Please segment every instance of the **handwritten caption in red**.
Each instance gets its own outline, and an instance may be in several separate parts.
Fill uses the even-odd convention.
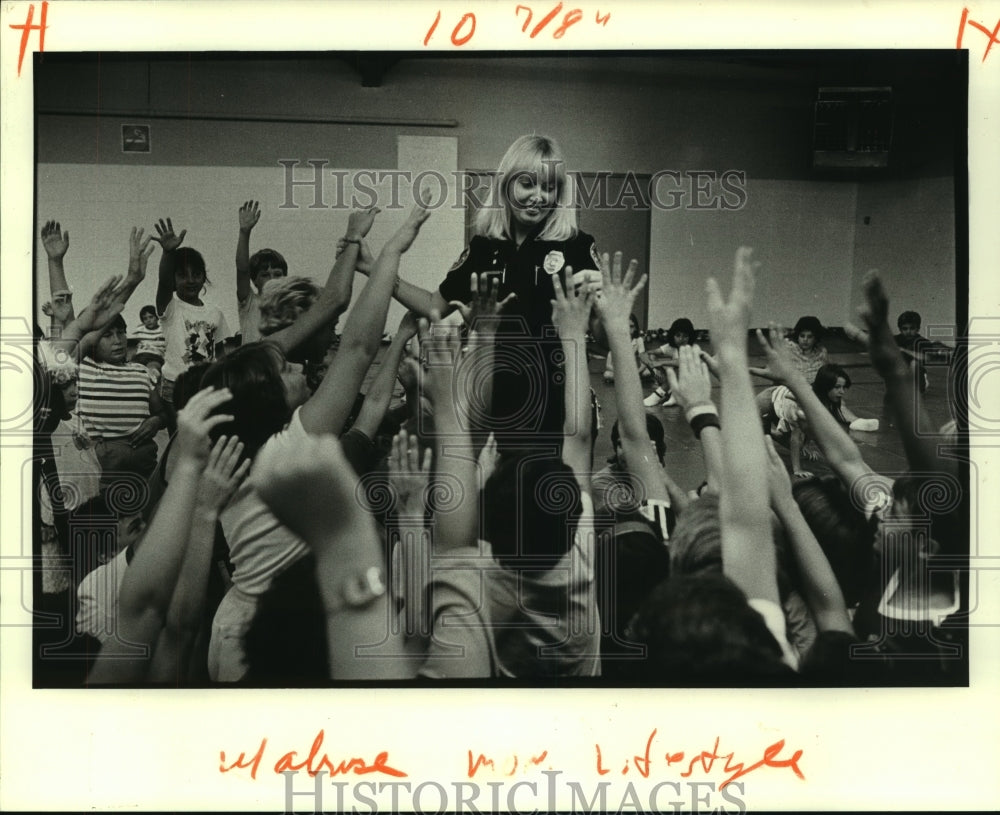
[[[699,771],[707,777],[717,772],[724,776],[719,786],[720,791],[736,780],[764,768],[789,769],[800,779],[806,778],[798,765],[804,752],[797,749],[788,756],[782,756],[786,740],[781,739],[764,748],[759,758],[754,754],[753,760],[737,756],[736,751],[725,752],[720,749],[721,737],[716,737],[711,748],[693,752],[664,750],[662,745],[656,746],[657,729],[652,729],[642,751],[625,758],[621,765],[620,775],[628,775],[633,769],[643,778],[649,778],[656,768],[670,768],[677,764],[680,778],[689,778]],[[515,754],[495,759],[481,753],[475,759],[471,749],[468,753],[467,777],[472,778],[483,770],[512,777],[520,765],[526,770],[538,765],[549,755],[545,749],[538,755],[529,754],[524,762]],[[619,766],[619,761],[607,758],[599,744],[595,744],[597,774],[603,777]],[[615,762],[606,766],[607,761]]]
[[[563,13],[564,3],[561,1],[549,10],[532,26],[535,12],[532,6],[521,4],[515,6],[514,13],[517,19],[522,22],[521,32],[527,34],[530,39],[534,39],[544,32],[549,31],[553,39],[561,39],[571,27],[585,20],[582,8],[572,8]],[[461,47],[471,40],[476,31],[477,19],[473,12],[467,12],[461,16],[451,31],[450,38],[452,45]],[[424,46],[428,46],[441,20],[442,15],[439,9],[423,40]],[[610,19],[610,12],[602,13],[598,10],[595,14],[594,23],[604,27]]]
[[[38,24],[33,24],[35,5],[29,4],[24,24],[9,24],[10,29],[21,30],[20,47],[17,68],[17,73],[20,77],[24,57],[32,31],[39,31],[39,52],[44,52],[45,31],[47,27],[47,16],[48,2],[42,1],[41,10]]]
[[[970,27],[980,32],[988,38],[981,61],[985,61],[991,49],[994,44],[1000,44],[998,37],[1000,33],[1000,20],[998,20],[992,31],[982,24],[969,18],[969,8],[963,8],[958,33],[956,45],[956,49],[962,49],[966,29]]]

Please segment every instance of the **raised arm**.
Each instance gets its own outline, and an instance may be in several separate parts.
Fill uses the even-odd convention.
[[[572,469],[582,492],[590,493],[591,447],[591,406],[586,337],[595,296],[589,285],[585,284],[578,288],[573,285],[571,266],[564,269],[564,282],[553,276],[552,322],[557,328],[565,360],[565,411],[562,456],[564,462]]]
[[[251,464],[249,457],[240,463],[244,446],[237,437],[220,436],[212,448],[201,476],[191,520],[190,530],[176,584],[166,613],[165,622],[157,640],[148,681],[182,683],[192,677],[192,652],[204,618],[206,595],[216,528],[219,514],[248,472]]]
[[[362,291],[346,322],[337,354],[315,394],[301,409],[300,417],[307,432],[314,434],[332,433],[339,434],[350,411],[365,375],[379,348],[401,256],[412,244],[429,212],[417,203],[401,227],[385,245],[367,284]]]
[[[808,423],[811,436],[815,439],[831,467],[849,489],[872,470],[864,461],[858,447],[832,414],[823,405],[802,374],[796,367],[788,351],[782,327],[771,323],[766,337],[758,328],[756,337],[766,355],[769,372],[779,381],[784,382],[795,397]]]
[[[378,370],[371,383],[353,427],[363,433],[370,439],[374,438],[391,401],[400,362],[405,352],[406,344],[417,332],[417,322],[413,312],[407,312],[402,319],[393,338],[380,363]]]
[[[329,676],[333,679],[395,679],[415,676],[416,662],[399,657],[405,646],[403,634],[390,626],[391,601],[385,581],[385,558],[381,538],[368,506],[359,497],[358,480],[334,436],[322,435],[284,447],[268,446],[258,455],[251,477],[256,491],[279,519],[310,545],[316,559],[316,575],[324,610]],[[363,653],[368,645],[373,653]]]
[[[769,437],[765,437],[768,460],[768,481],[771,505],[781,522],[790,541],[797,565],[804,597],[820,631],[840,631],[854,633],[841,589],[831,566],[793,496],[788,474]]]
[[[162,251],[161,259],[159,264],[157,289],[155,302],[158,313],[162,314],[171,300],[175,289],[175,250],[181,246],[187,230],[183,230],[179,235],[175,235],[171,218],[159,220],[155,227],[157,231],[157,235],[151,235],[152,239],[160,244]]]
[[[176,457],[169,485],[158,505],[150,525],[125,573],[119,596],[119,637],[104,644],[89,678],[90,683],[142,681],[148,675],[151,655],[163,627],[187,546],[202,473],[211,451],[209,432],[215,425],[232,420],[232,415],[210,413],[233,397],[228,390],[203,390],[196,394],[178,415],[178,430],[172,456]],[[124,658],[137,644],[148,648],[146,655]]]
[[[58,222],[47,221],[41,229],[42,242],[47,256],[51,303],[51,313],[50,336],[54,335],[54,329],[65,326],[75,318],[71,291],[65,274],[64,259],[70,244],[68,229],[63,233]]]
[[[700,440],[705,464],[708,489],[718,494],[723,465],[721,432],[717,407],[711,399],[711,383],[708,366],[702,358],[702,352],[694,346],[682,346],[679,350],[678,372],[667,368],[667,376],[671,392],[677,399],[696,438]]]
[[[717,281],[712,277],[707,283],[710,330],[717,353],[721,387],[723,460],[720,490],[720,518],[723,572],[751,599],[759,598],[779,603],[775,553],[769,517],[767,483],[765,478],[767,459],[749,373],[746,343],[754,288],[754,272],[749,248],[741,246],[735,255],[733,288],[728,301],[723,299]]]
[[[290,325],[268,336],[266,340],[278,345],[286,355],[322,327],[335,322],[347,307],[351,298],[354,264],[360,243],[370,230],[379,211],[374,207],[366,210],[352,212],[349,218],[345,249],[337,258],[324,287],[312,308],[301,315]]]
[[[258,201],[245,201],[238,211],[239,228],[235,260],[237,275],[237,298],[240,303],[246,300],[251,291],[251,281],[249,263],[249,240],[253,229],[259,221],[261,215]]]
[[[668,501],[670,496],[663,482],[655,450],[648,434],[642,400],[642,389],[637,368],[631,364],[616,365],[615,394],[621,443],[625,452],[628,470],[641,484],[648,499]],[[627,272],[622,277],[622,252],[616,252],[611,263],[606,252],[602,258],[603,289],[596,301],[596,308],[611,352],[616,360],[632,360],[629,319],[635,297],[646,283],[646,275],[642,276],[636,286],[632,286],[637,264],[634,260],[630,262]]]
[[[873,365],[885,383],[890,406],[911,470],[915,472],[930,472],[944,470],[953,473],[957,472],[957,460],[943,459],[937,455],[937,440],[931,435],[921,435],[919,427],[930,427],[921,405],[914,375],[894,340],[888,321],[888,298],[876,271],[869,271],[863,285],[867,304],[859,310],[869,333],[869,350]]]

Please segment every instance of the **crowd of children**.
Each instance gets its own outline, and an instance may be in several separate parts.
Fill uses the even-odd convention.
[[[53,221],[41,233],[49,265],[51,325],[38,344],[38,543],[43,563],[70,563],[71,580],[60,583],[44,568],[42,594],[68,598],[87,684],[181,684],[312,685],[334,680],[526,679],[535,683],[601,677],[625,684],[722,685],[959,682],[962,663],[943,659],[940,641],[958,636],[944,622],[965,603],[952,572],[933,566],[965,554],[962,501],[924,503],[925,490],[958,482],[955,460],[939,457],[935,437],[917,432],[923,377],[916,340],[893,341],[880,280],[868,278],[862,332],[913,473],[893,478],[873,472],[846,429],[873,429],[844,403],[852,377],[828,360],[819,319],[803,316],[788,339],[775,323],[756,337],[767,364],[752,368],[748,354],[756,265],[749,248],[737,249],[729,294],[713,278],[708,285],[710,353],[700,347],[690,319],[675,320],[663,345],[647,352],[632,307],[647,280],[619,253],[604,255],[576,224],[572,182],[555,141],[526,135],[505,154],[470,244],[434,292],[402,279],[399,265],[429,214],[419,203],[378,253],[366,241],[379,209],[352,212],[325,286],[294,275],[273,248],[250,252],[250,238],[262,215],[256,200],[239,206],[236,259],[239,347],[220,309],[201,300],[207,285],[226,285],[165,217],[152,236],[133,228],[127,274],[109,279],[76,315],[63,267],[70,237]],[[689,494],[678,487],[658,409],[677,406],[704,453],[702,486]],[[595,471],[596,401],[590,386],[588,337],[607,349],[604,381],[614,392],[613,460]],[[155,306],[142,307],[131,358],[123,308],[145,273],[154,241],[161,251]],[[799,455],[807,443],[824,457],[834,475],[816,479],[800,467]],[[385,349],[382,330],[393,297],[409,309]],[[351,298],[356,272],[368,277],[337,336],[334,331]],[[792,477],[776,449],[791,445]],[[753,374],[774,384],[755,395]],[[398,379],[406,397],[392,406]],[[659,382],[644,398],[643,380]]]

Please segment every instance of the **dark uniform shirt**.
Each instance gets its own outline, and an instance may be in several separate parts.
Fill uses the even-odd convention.
[[[501,448],[520,447],[544,440],[561,441],[564,421],[563,354],[557,332],[552,323],[553,275],[562,275],[567,263],[575,272],[599,267],[594,238],[578,231],[574,237],[559,241],[541,240],[529,235],[518,248],[513,240],[475,236],[440,286],[439,291],[446,301],[469,301],[470,275],[477,272],[482,287],[484,274],[491,285],[493,277],[500,280],[499,299],[515,292],[517,298],[505,307],[497,335],[494,363],[492,414],[488,423]]]

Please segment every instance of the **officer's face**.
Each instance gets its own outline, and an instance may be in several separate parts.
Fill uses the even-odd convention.
[[[543,222],[548,216],[555,205],[558,193],[556,178],[531,172],[523,171],[515,174],[508,185],[508,200],[510,207],[512,222],[525,228],[530,229]]]

